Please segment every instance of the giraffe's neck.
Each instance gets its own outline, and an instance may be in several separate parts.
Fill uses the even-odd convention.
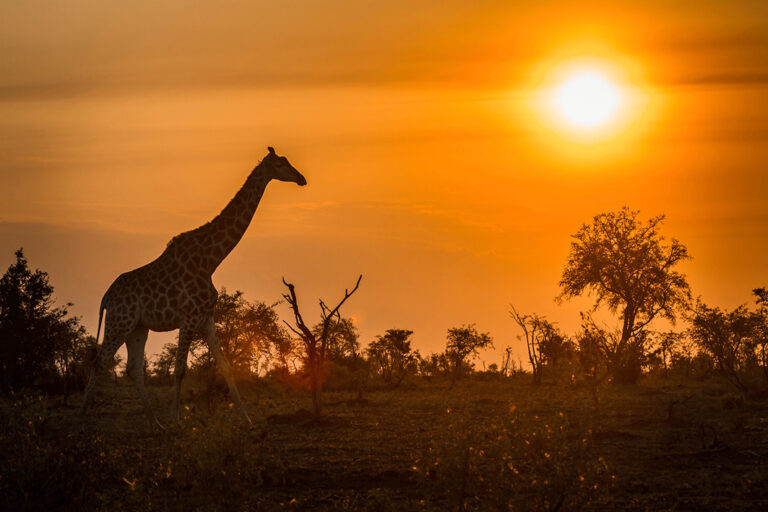
[[[201,236],[198,241],[205,269],[212,274],[220,264],[241,240],[251,221],[259,204],[269,180],[265,171],[260,164],[251,173],[243,186],[221,212],[211,221],[200,228]]]

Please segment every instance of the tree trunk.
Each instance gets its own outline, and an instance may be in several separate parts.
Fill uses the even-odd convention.
[[[540,364],[536,363],[533,366],[533,381],[535,385],[537,385],[541,384],[542,380],[542,369]]]
[[[320,376],[321,366],[318,361],[315,361],[310,364],[311,372],[310,380],[311,384],[313,407],[314,416],[317,418],[321,416],[321,374]]]

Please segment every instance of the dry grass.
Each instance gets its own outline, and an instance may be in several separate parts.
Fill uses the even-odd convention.
[[[607,387],[596,395],[587,387],[543,385],[535,387],[522,377],[510,380],[466,380],[452,387],[447,383],[418,381],[401,390],[372,392],[359,402],[352,393],[327,393],[324,421],[310,421],[310,396],[272,384],[256,385],[243,391],[249,409],[255,409],[257,398],[270,420],[264,437],[244,428],[223,397],[210,400],[190,388],[183,420],[162,433],[148,428],[133,387],[127,381],[103,385],[94,411],[83,422],[74,404],[64,406],[59,399],[18,398],[2,403],[0,461],[0,508],[8,510],[51,510],[68,508],[124,510],[308,510],[755,510],[768,508],[768,403],[746,401],[716,382],[644,382],[636,387]],[[170,387],[149,387],[155,405],[164,412],[170,404]]]

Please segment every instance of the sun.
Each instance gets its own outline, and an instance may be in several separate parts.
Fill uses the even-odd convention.
[[[615,52],[603,52],[604,55],[581,53],[564,56],[557,54],[532,66],[528,83],[520,89],[526,115],[520,119],[528,124],[537,140],[559,155],[586,159],[607,158],[629,149],[631,143],[646,133],[659,108],[658,101],[646,79],[645,67],[634,60]]]
[[[619,89],[606,77],[597,71],[585,70],[577,72],[565,80],[555,91],[554,100],[556,108],[566,121],[575,127],[592,128],[600,126],[612,119],[620,106],[621,100]]]

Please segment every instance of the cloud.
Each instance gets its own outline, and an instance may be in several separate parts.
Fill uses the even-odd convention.
[[[695,86],[704,85],[758,85],[762,86],[768,84],[768,72],[733,72],[724,71],[720,72],[710,72],[706,73],[685,75],[674,80],[673,85],[691,85]]]

